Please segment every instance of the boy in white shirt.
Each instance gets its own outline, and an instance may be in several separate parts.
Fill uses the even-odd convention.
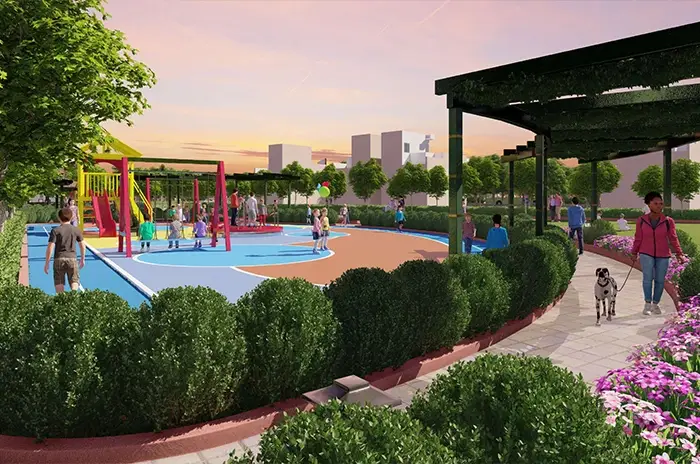
[[[256,199],[252,193],[246,201],[246,206],[248,218],[248,223],[250,227],[255,227],[257,219],[257,210],[258,208]]]
[[[631,230],[627,222],[623,213],[622,214],[621,212],[620,217],[617,221],[618,227],[620,231],[627,231]]]

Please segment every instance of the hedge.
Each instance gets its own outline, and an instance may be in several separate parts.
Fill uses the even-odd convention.
[[[58,211],[56,207],[52,205],[41,205],[36,204],[32,205],[26,205],[19,210],[25,215],[27,224],[48,223],[54,223],[58,222]]]
[[[22,244],[26,228],[26,218],[23,213],[19,212],[5,222],[3,231],[0,234],[0,288],[7,285],[18,284],[21,261],[21,254]]]

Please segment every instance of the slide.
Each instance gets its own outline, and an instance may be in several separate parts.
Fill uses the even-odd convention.
[[[110,203],[106,192],[103,196],[97,196],[93,195],[92,200],[95,218],[95,221],[99,231],[99,237],[117,237],[117,224],[112,215]]]

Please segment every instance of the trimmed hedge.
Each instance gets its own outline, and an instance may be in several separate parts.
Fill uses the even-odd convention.
[[[698,258],[698,246],[689,234],[685,231],[681,229],[677,229],[677,234],[681,247],[682,251],[688,256],[692,258]]]
[[[30,224],[53,223],[59,222],[57,208],[53,205],[41,205],[36,204],[32,205],[26,205],[19,211],[24,214],[26,218],[26,223]]]
[[[16,214],[5,222],[3,231],[0,234],[0,288],[9,285],[18,284],[21,261],[21,252],[22,244],[26,228],[26,218],[22,212]]]
[[[583,235],[584,243],[589,244],[593,244],[595,240],[603,236],[608,235],[617,235],[617,231],[614,223],[608,221],[602,220],[595,220],[590,223],[590,226],[583,228]]]
[[[685,300],[700,294],[700,259],[692,259],[685,268],[679,275],[678,285],[679,295],[681,299]]]

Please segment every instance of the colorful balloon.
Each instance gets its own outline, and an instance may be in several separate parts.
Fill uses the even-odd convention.
[[[323,187],[330,187],[330,185],[328,181],[324,181],[322,184]]]
[[[321,184],[317,184],[316,188],[318,191],[321,187]]]
[[[329,196],[330,194],[330,189],[326,186],[322,186],[319,190],[319,195],[323,198],[325,198]]]

